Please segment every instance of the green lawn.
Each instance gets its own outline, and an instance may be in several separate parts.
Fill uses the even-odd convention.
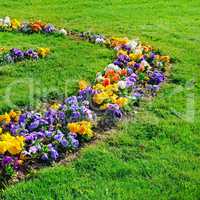
[[[99,1],[89,0],[82,1],[54,0],[7,0],[0,2],[1,16],[8,15],[22,19],[39,19],[75,30],[89,30],[110,35],[137,37],[161,49],[167,54],[173,57],[178,61],[173,66],[171,75],[169,79],[153,102],[143,102],[140,110],[134,119],[120,125],[118,130],[108,135],[106,139],[81,150],[80,158],[65,166],[59,166],[51,167],[40,170],[31,179],[6,188],[2,193],[1,199],[9,200],[25,200],[83,199],[129,199],[200,199],[200,193],[200,93],[200,17],[199,0],[175,0],[171,1],[161,0],[157,1],[137,0],[114,0],[110,1],[104,0]],[[37,88],[34,98],[35,100],[45,96],[40,88],[56,89],[60,94],[64,94],[63,82],[73,79],[73,82],[69,81],[69,93],[75,91],[75,82],[81,78],[92,80],[96,71],[112,60],[113,52],[106,49],[83,42],[72,41],[71,39],[57,38],[53,36],[45,37],[41,35],[25,36],[20,34],[0,33],[1,46],[34,47],[40,46],[51,47],[55,51],[49,57],[36,63],[30,62],[13,66],[5,66],[0,69],[1,82],[0,87],[0,108],[5,109],[9,107],[4,100],[5,88],[9,82],[14,80],[32,78]],[[21,89],[28,86],[22,83],[14,89],[14,102],[18,105],[28,104],[27,89]]]
[[[0,33],[0,40],[4,44],[1,46],[8,48],[15,47],[29,49],[27,48],[49,47],[51,52],[48,58],[42,59],[38,62],[32,61],[21,63],[16,64],[18,65],[9,65],[0,67],[0,76],[1,80],[0,91],[0,110],[8,110],[16,106],[30,105],[35,106],[40,100],[44,100],[48,97],[61,97],[68,95],[77,91],[78,83],[79,79],[93,80],[97,71],[103,68],[113,57],[113,52],[112,52],[105,48],[81,41],[75,41],[68,38],[52,36],[47,36],[35,34],[30,36],[29,35],[10,33]]]

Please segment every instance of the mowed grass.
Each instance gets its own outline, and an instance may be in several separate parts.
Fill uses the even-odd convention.
[[[40,19],[60,25],[75,30],[90,30],[110,35],[137,37],[158,47],[177,60],[173,65],[171,74],[168,80],[153,102],[142,102],[141,109],[131,121],[123,122],[115,132],[108,134],[106,139],[81,150],[80,157],[75,161],[66,166],[57,166],[43,169],[37,172],[31,179],[9,187],[2,191],[1,199],[9,200],[38,199],[44,200],[63,199],[159,199],[199,199],[200,195],[200,134],[200,80],[199,76],[200,70],[200,47],[199,42],[200,28],[200,2],[196,0],[190,1],[184,0],[164,1],[130,0],[96,1],[92,0],[78,1],[51,0],[17,1],[0,2],[1,15],[9,15],[23,19]],[[74,70],[73,62],[82,63],[80,59],[74,61],[75,56],[69,59],[63,57],[64,51],[60,50],[65,40],[53,38],[51,39],[39,36],[31,36],[41,38],[37,45],[51,44],[57,50],[49,58],[40,61],[36,66],[45,65],[51,67],[46,63],[51,62],[55,65],[60,62],[64,67],[66,62],[71,62],[70,68]],[[82,77],[91,78],[97,69],[107,62],[112,56],[112,52],[105,52],[104,56],[98,59],[99,65],[94,65],[86,59],[84,63],[92,66],[90,74],[84,71],[74,72]],[[2,45],[11,40],[17,40],[16,44],[21,46],[35,44],[33,39],[27,40],[23,37],[27,42],[22,43],[17,39],[23,36],[11,34],[6,36],[8,40],[1,40]],[[91,46],[92,56],[83,47],[82,52],[88,59],[100,55],[104,49],[96,51],[99,47]],[[26,64],[27,68],[23,68],[20,64],[18,66],[27,77],[40,76],[41,69],[34,68],[31,75],[25,71],[30,65]],[[58,72],[54,69],[56,79],[68,79]],[[84,47],[90,45],[86,43],[81,43]],[[79,48],[75,45],[73,50]],[[13,74],[8,74],[8,78]]]
[[[31,61],[8,65],[0,66],[0,77],[1,81],[0,90],[0,110],[2,111],[21,106],[35,106],[41,102],[39,101],[44,101],[50,98],[57,99],[62,99],[66,96],[76,92],[78,87],[78,80],[85,79],[89,81],[93,81],[97,71],[101,69],[113,59],[113,52],[105,48],[81,41],[75,41],[68,38],[53,36],[45,36],[41,34],[37,34],[29,35],[13,33],[0,33],[0,41],[2,41],[4,48],[19,48],[24,49],[45,47],[50,48],[50,52],[49,56],[38,61]]]

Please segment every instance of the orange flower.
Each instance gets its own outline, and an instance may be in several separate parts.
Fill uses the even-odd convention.
[[[41,31],[44,26],[44,25],[41,21],[38,21],[34,22],[32,25],[31,23],[31,28],[33,32],[37,32]]]
[[[78,123],[69,123],[68,126],[68,130],[69,128],[70,132],[75,133],[79,132],[79,125],[76,124]]]
[[[170,61],[170,57],[168,56],[160,56],[160,59],[161,61],[169,63]]]
[[[119,81],[120,77],[119,74],[115,74],[113,77],[113,81],[115,82]]]
[[[135,62],[133,61],[130,62],[126,65],[130,66],[134,66]]]

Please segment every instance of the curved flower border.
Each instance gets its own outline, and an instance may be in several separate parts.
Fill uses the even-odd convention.
[[[165,74],[170,64],[170,58],[161,54],[159,50],[152,47],[137,40],[130,40],[126,38],[107,38],[101,35],[89,33],[90,32],[79,33],[56,28],[51,24],[45,24],[40,21],[32,22],[20,22],[15,19],[11,20],[8,16],[0,20],[0,31],[13,31],[27,33],[27,34],[36,33],[70,35],[75,36],[94,43],[102,44],[116,51],[116,59],[104,69],[96,74],[95,83],[91,85],[82,79],[79,84],[80,89],[76,95],[68,97],[62,102],[56,102],[47,105],[42,109],[38,111],[34,110],[30,111],[11,111],[0,116],[0,173],[3,180],[7,180],[15,174],[24,173],[28,172],[31,166],[36,163],[43,163],[48,164],[52,162],[57,161],[65,157],[67,152],[78,149],[83,143],[91,140],[95,135],[95,128],[102,130],[112,128],[125,115],[132,112],[135,106],[138,106],[141,98],[147,96],[155,96],[158,90],[160,85],[166,78]]]

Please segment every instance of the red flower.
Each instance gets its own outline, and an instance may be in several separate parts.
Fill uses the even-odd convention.
[[[109,85],[110,85],[110,79],[109,78],[105,78],[103,81],[103,86],[105,87]]]
[[[122,69],[121,71],[121,75],[126,76],[127,74],[127,70],[126,69]]]

